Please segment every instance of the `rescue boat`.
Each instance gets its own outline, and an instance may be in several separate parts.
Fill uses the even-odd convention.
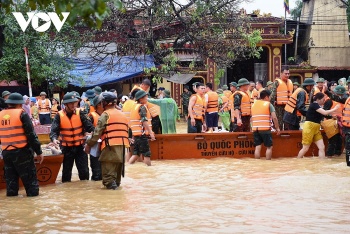
[[[151,155],[151,160],[165,160],[211,158],[223,157],[232,158],[254,158],[254,138],[252,132],[226,132],[222,133],[212,133],[190,134],[172,134],[156,135],[156,141],[150,141]],[[299,151],[302,147],[302,131],[281,131],[281,134],[272,133],[273,139],[273,149],[272,158],[285,157],[296,157]],[[318,147],[313,143],[305,156],[318,156]],[[327,148],[328,142],[325,133],[322,133],[325,145]],[[266,148],[262,145],[261,157],[265,157]]]
[[[60,170],[61,165],[63,161],[63,154],[60,154],[56,155],[45,155],[42,164],[39,164],[38,160],[34,157],[37,172],[37,176],[39,183],[40,187],[42,185],[52,184],[56,182],[57,177]],[[0,159],[0,189],[5,189],[6,185],[4,173],[4,163],[2,159]],[[22,182],[20,180],[20,186],[23,186]]]

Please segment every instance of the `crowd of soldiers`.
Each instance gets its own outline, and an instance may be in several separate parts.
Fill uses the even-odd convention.
[[[44,158],[40,143],[34,130],[35,120],[41,124],[51,124],[50,139],[53,146],[61,149],[63,154],[62,183],[70,182],[72,177],[72,170],[75,162],[80,180],[89,180],[88,153],[90,157],[90,165],[92,173],[91,180],[102,180],[103,185],[108,189],[116,189],[120,186],[121,178],[124,174],[124,166],[126,162],[133,163],[137,161],[143,161],[146,165],[151,166],[149,140],[155,140],[155,133],[176,133],[175,121],[179,119],[177,103],[171,98],[169,90],[164,90],[160,99],[148,99],[148,92],[151,85],[150,80],[146,79],[139,85],[135,85],[128,96],[122,96],[118,98],[116,90],[102,91],[101,87],[97,86],[86,91],[83,98],[75,91],[69,92],[64,95],[60,106],[59,100],[55,98],[50,101],[44,91],[39,94],[40,98],[31,98],[25,97],[18,93],[2,92],[3,104],[0,114],[1,118],[0,135],[3,159],[5,164],[4,168],[7,191],[7,196],[17,196],[19,187],[18,178],[22,180],[28,196],[38,196],[39,188],[34,161],[34,152],[42,163]],[[27,100],[32,103],[26,112],[24,106]]]
[[[339,85],[334,81],[327,83],[324,78],[319,78],[315,81],[311,78],[306,78],[302,84],[295,82],[294,83],[289,79],[290,73],[288,66],[283,66],[281,70],[281,77],[272,82],[268,81],[265,88],[262,81],[253,82],[241,77],[238,82],[230,82],[229,89],[225,84],[215,92],[212,89],[212,84],[194,83],[193,86],[194,94],[190,96],[188,106],[183,106],[188,113],[188,133],[211,132],[229,131],[232,132],[254,132],[254,145],[258,147],[263,143],[270,151],[272,145],[271,130],[277,132],[278,135],[281,130],[301,130],[300,124],[306,116],[307,121],[308,106],[319,99],[315,100],[317,93],[324,93],[324,98],[319,96],[322,109],[327,112],[317,111],[322,113],[322,119],[333,119],[336,123],[336,127],[342,130],[329,137],[328,147],[326,151],[326,156],[340,155],[341,153],[343,139],[345,138],[346,157],[347,165],[350,166],[349,158],[350,152],[350,109],[348,106],[348,88],[345,84],[350,86],[350,78],[346,81],[339,80]],[[221,118],[222,126],[221,130],[219,129],[218,116]],[[260,158],[259,148],[255,155],[258,158]],[[303,137],[307,134],[303,131]]]
[[[139,85],[135,85],[128,97],[124,96],[118,97],[115,90],[104,92],[98,86],[85,92],[85,100],[76,92],[68,92],[63,97],[61,106],[58,99],[49,100],[45,92],[40,92],[40,99],[24,97],[20,94],[4,91],[1,96],[6,105],[0,113],[1,122],[0,135],[7,190],[7,196],[16,196],[18,192],[18,177],[22,179],[28,196],[38,196],[39,189],[34,162],[34,152],[41,162],[43,158],[41,147],[33,126],[35,118],[42,124],[51,124],[50,140],[53,145],[61,148],[63,156],[62,182],[71,182],[73,164],[76,164],[80,180],[89,180],[88,153],[90,156],[91,180],[100,180],[107,189],[117,189],[120,185],[124,170],[125,162],[134,163],[141,160],[147,165],[151,165],[149,140],[155,140],[155,134],[166,133],[176,133],[175,121],[179,119],[178,108],[175,101],[171,98],[169,90],[159,89],[160,99],[147,98],[151,83],[147,78]],[[317,102],[316,111],[325,116],[325,119],[337,119],[342,130],[329,137],[327,156],[340,155],[344,137],[345,143],[347,165],[350,166],[350,106],[347,88],[334,82],[326,83],[322,77],[315,81],[309,77],[300,85],[289,80],[290,73],[288,67],[282,67],[281,78],[267,83],[265,89],[263,81],[252,82],[242,77],[238,82],[230,82],[229,87],[224,85],[214,93],[212,84],[194,83],[192,87],[195,93],[191,93],[188,86],[184,86],[184,91],[181,96],[188,133],[217,132],[254,132],[255,158],[260,158],[261,144],[266,146],[266,158],[271,160],[272,150],[272,130],[279,134],[281,130],[299,130],[302,117],[306,115],[306,122],[311,121],[317,115],[316,129],[311,136],[303,133],[303,148],[300,157],[311,143],[315,142],[321,151],[319,127],[319,116],[307,108],[310,103]],[[31,103],[29,113],[22,105],[28,105],[29,99]],[[221,129],[218,127],[220,118],[222,123]],[[350,78],[346,83],[350,85]]]

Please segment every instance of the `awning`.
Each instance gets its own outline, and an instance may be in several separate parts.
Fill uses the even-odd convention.
[[[70,74],[75,76],[79,79],[75,79],[68,83],[72,85],[82,87],[93,87],[97,85],[101,85],[118,82],[132,78],[142,74],[145,68],[155,67],[153,55],[143,55],[141,56],[127,56],[119,57],[115,56],[112,61],[110,56],[98,64],[90,59],[69,59],[68,61],[75,65],[75,69],[70,72]]]
[[[185,74],[179,73],[175,73],[177,74],[170,75],[162,74],[161,76],[166,79],[172,82],[180,84],[185,84],[187,83],[194,77],[195,73],[183,73]]]

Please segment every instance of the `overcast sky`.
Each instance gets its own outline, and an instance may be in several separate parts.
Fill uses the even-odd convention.
[[[248,4],[242,4],[241,6],[246,9],[247,13],[252,13],[253,10],[260,9],[260,13],[272,13],[273,16],[280,17],[285,15],[284,10],[284,1],[282,0],[253,0],[253,2]],[[289,8],[290,10],[294,8],[296,0],[289,0]],[[288,13],[287,12],[287,17],[289,17]]]

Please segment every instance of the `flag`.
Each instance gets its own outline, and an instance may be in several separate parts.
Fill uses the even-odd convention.
[[[284,6],[286,13],[287,11],[289,15],[290,14],[289,5],[289,0],[284,0]]]

